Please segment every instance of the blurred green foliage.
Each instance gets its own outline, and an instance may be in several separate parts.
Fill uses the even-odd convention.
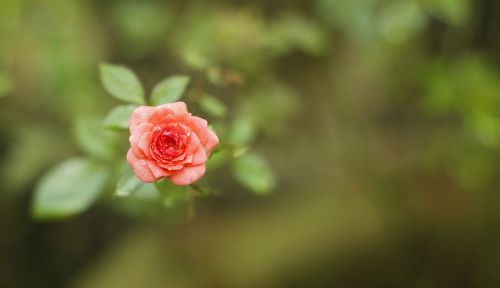
[[[500,166],[500,3],[495,0],[418,0],[176,1],[81,1],[2,0],[0,6],[0,218],[1,287],[139,287],[252,287],[496,287],[500,285],[500,198],[498,193]],[[138,73],[148,92],[167,75],[190,75],[186,99],[195,103],[189,110],[208,119],[228,148],[214,152],[200,194],[217,195],[197,200],[197,216],[186,222],[186,214],[193,216],[189,193],[169,188],[170,193],[160,194],[152,184],[135,187],[133,178],[123,178],[118,187],[105,187],[101,204],[64,223],[37,223],[29,217],[35,183],[45,171],[70,155],[93,156],[106,164],[125,154],[126,133],[103,129],[103,119],[118,102],[108,96],[98,80],[100,62],[121,63]],[[67,187],[61,187],[61,193],[77,192],[81,186],[75,179],[82,164],[70,165]],[[266,197],[249,197],[242,183],[264,193],[273,186],[276,192]],[[125,110],[111,113],[106,123],[118,129]],[[258,175],[263,166],[275,172],[276,181]],[[107,171],[116,180],[129,170]],[[235,165],[227,165],[232,158],[237,158]],[[270,159],[266,165],[259,158]]]
[[[36,191],[34,204],[32,212],[35,216],[43,219],[48,218],[56,218],[68,214],[78,213],[89,207],[99,195],[105,184],[108,172],[103,166],[84,159],[75,158],[67,160],[58,166],[48,174],[38,186],[38,191]]]

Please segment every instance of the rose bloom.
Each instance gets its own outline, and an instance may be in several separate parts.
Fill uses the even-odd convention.
[[[199,117],[193,116],[188,112],[185,102],[175,102],[154,107],[148,106],[140,106],[133,112],[130,122],[130,148],[127,154],[127,159],[137,177],[144,182],[155,182],[167,176],[175,185],[189,185],[200,179],[204,174],[206,169],[205,164],[212,150],[219,142],[217,135],[207,127],[207,121]]]

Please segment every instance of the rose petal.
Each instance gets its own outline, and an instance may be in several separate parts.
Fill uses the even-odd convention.
[[[219,142],[219,140],[216,134],[212,130],[208,129],[207,132],[207,141],[205,144],[205,148],[207,152],[211,151]]]
[[[163,124],[167,122],[168,121],[164,120],[170,118],[174,116],[174,112],[171,110],[165,107],[163,107],[159,106],[155,108],[154,113],[153,111],[148,119],[149,122],[155,125]]]
[[[174,114],[180,115],[181,114],[187,114],[188,112],[187,107],[185,103],[181,101],[180,101],[178,102],[177,102],[165,104],[158,106],[158,108],[166,108],[174,112]]]
[[[131,134],[132,132],[133,134],[135,130],[140,124],[147,123],[150,116],[155,110],[155,108],[150,106],[140,106],[136,108],[132,114],[129,124]]]
[[[147,161],[139,158],[135,155],[131,149],[129,149],[127,155],[127,159],[134,172],[139,179],[144,182],[154,182],[158,180],[159,178],[154,176],[152,172],[150,170],[147,165]]]
[[[162,163],[157,163],[157,165],[166,171],[170,175],[174,172],[180,170],[184,168],[184,165],[182,164],[176,164],[166,163],[168,164]]]
[[[164,111],[160,112],[152,118],[151,122],[152,121],[157,125],[164,125],[172,123],[177,123],[180,121],[176,118],[179,116],[173,114],[173,112],[172,111],[168,109],[164,109]]]
[[[197,147],[201,145],[200,141],[196,133],[191,133],[188,140],[188,145],[186,148],[186,152],[188,155],[194,152],[197,148]]]
[[[171,122],[178,122],[177,117],[185,115],[189,116],[185,102],[176,102],[172,103],[165,104],[155,107],[153,112],[150,115],[148,119],[149,122],[155,124],[165,124]]]
[[[151,137],[151,133],[148,132],[148,133],[143,134],[140,138],[138,144],[137,142],[137,147],[142,151],[146,158],[150,158],[151,156],[150,149]]]
[[[192,124],[194,125],[194,129],[202,144],[205,148],[207,154],[210,154],[210,152],[219,142],[219,140],[217,136],[213,131],[209,129],[207,125],[207,121],[201,118],[196,116],[192,116],[191,119]]]
[[[148,123],[144,123],[137,125],[133,133],[130,135],[129,140],[132,149],[133,149],[134,153],[140,157],[144,157],[145,155],[143,151],[138,147],[139,142],[143,134],[144,134],[150,131],[152,127],[152,124]]]
[[[193,165],[196,165],[201,164],[207,161],[208,159],[207,153],[206,152],[204,148],[200,145],[197,150],[193,153],[193,157],[191,161],[189,162]]]
[[[206,120],[200,117],[196,116],[191,116],[192,121],[194,122],[199,129],[202,129],[208,127],[208,124]]]
[[[171,182],[177,185],[189,185],[195,182],[201,178],[205,173],[206,168],[204,164],[200,164],[202,165],[190,166],[192,167],[186,167],[178,172],[175,173],[170,176],[168,176]]]
[[[147,165],[152,174],[157,178],[162,178],[171,174],[171,172],[169,172],[159,167],[155,162],[151,160],[147,160]]]
[[[184,164],[188,163],[189,164],[200,164],[205,161],[209,159],[208,158],[200,142],[200,141],[195,133],[191,133],[188,142],[188,146],[187,146],[182,158],[178,157],[174,159],[175,163]],[[203,152],[199,151],[200,147]],[[194,159],[196,156],[196,160]]]

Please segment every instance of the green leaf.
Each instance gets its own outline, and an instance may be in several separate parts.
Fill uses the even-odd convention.
[[[83,117],[77,119],[75,125],[75,137],[80,148],[89,155],[96,158],[108,160],[116,156],[120,153],[120,145],[123,144],[121,140],[116,133],[116,132],[105,129],[102,125],[102,123],[99,119],[91,117]]]
[[[122,175],[118,181],[115,193],[115,195],[121,197],[125,197],[129,196],[140,188],[142,184],[145,184],[143,182],[138,179],[130,168],[131,167],[127,167],[127,168]]]
[[[207,170],[215,170],[230,161],[228,160],[232,160],[231,150],[229,149],[222,149],[218,150],[214,150],[210,156],[209,160],[207,162]]]
[[[137,107],[136,105],[120,105],[122,106],[115,107],[108,115],[105,119],[103,123],[104,127],[112,129],[129,129],[129,123],[131,116],[133,112]]]
[[[127,197],[120,197],[121,203],[128,203],[133,206],[136,204],[140,205],[145,204],[160,204],[161,196],[154,184],[155,183],[146,183],[142,182],[134,192]]]
[[[200,107],[206,112],[213,116],[222,118],[222,117],[226,116],[227,112],[227,109],[224,103],[215,97],[210,95],[204,95],[202,99],[200,101]]]
[[[101,64],[100,67],[101,80],[105,88],[111,95],[120,100],[136,104],[144,104],[144,91],[140,81],[134,73],[127,67],[119,65],[105,64]]]
[[[13,92],[13,80],[11,76],[5,72],[0,70],[0,98],[4,97],[8,95]]]
[[[243,155],[248,152],[249,147],[244,145],[242,146],[235,146],[233,149],[233,157],[235,158],[239,158]]]
[[[421,4],[425,8],[432,14],[444,21],[450,24],[455,25],[460,25],[465,24],[469,20],[472,9],[471,8],[473,1],[469,0],[424,0]]]
[[[182,96],[189,82],[189,77],[182,75],[176,75],[165,79],[156,85],[153,90],[151,98],[152,105],[158,105],[162,104],[171,103],[179,100]]]
[[[263,42],[267,48],[278,53],[283,54],[292,49],[298,48],[309,54],[319,54],[327,50],[327,35],[325,30],[319,24],[312,20],[295,13],[285,12],[280,15],[277,15],[276,19],[269,25],[268,32],[262,35]]]
[[[175,185],[167,179],[164,179],[155,183],[157,190],[161,193],[163,205],[168,208],[174,208],[181,204],[185,204],[188,200],[188,192],[189,186],[183,186]]]
[[[143,183],[135,192],[130,198],[134,199],[134,201],[148,202],[153,203],[157,203],[160,199],[160,194],[157,190],[154,184],[155,183]]]
[[[108,174],[107,170],[103,167],[86,159],[78,158],[74,158],[65,161],[48,172],[40,181],[35,189],[35,193],[32,205],[32,215],[38,219],[46,219],[63,218],[71,216],[86,210],[98,197],[106,183]]]
[[[9,125],[8,130],[3,131],[3,126],[0,130],[0,135],[9,135],[9,137],[2,136],[2,141],[7,141],[12,143],[2,159],[0,166],[0,183],[2,183],[2,191],[10,191],[18,193],[24,190],[24,187],[29,187],[33,182],[47,166],[48,163],[53,163],[62,156],[71,152],[71,148],[65,136],[62,135],[52,127],[33,122],[28,124],[19,123],[15,121],[11,122],[6,121]],[[12,142],[8,139],[12,136]],[[34,143],[36,143],[36,149],[34,149]]]
[[[144,56],[158,48],[163,42],[163,36],[167,33],[174,16],[173,10],[169,2],[162,1],[158,2],[154,1],[120,1],[123,3],[118,3],[112,4],[109,11],[111,12],[107,19],[110,20],[114,28],[114,34],[120,42],[127,49],[123,49],[125,56],[135,58]]]
[[[258,194],[266,194],[274,188],[275,184],[275,179],[270,167],[266,161],[259,154],[249,152],[234,161],[233,170],[235,177],[241,185]]]
[[[289,85],[278,81],[270,81],[256,86],[255,88],[245,92],[242,96],[237,118],[244,118],[240,120],[252,122],[248,124],[255,125],[255,130],[259,130],[274,135],[278,135],[285,132],[292,127],[288,124],[300,109],[300,97]],[[239,127],[233,132],[240,133]]]
[[[386,39],[393,42],[401,42],[408,39],[423,28],[426,21],[426,16],[420,4],[415,1],[397,1],[386,6],[381,13],[380,20],[378,25],[381,35]]]
[[[257,128],[252,117],[244,113],[240,113],[237,117],[232,124],[230,132],[228,137],[229,143],[234,144],[241,144],[241,145],[250,143],[255,137],[257,133]]]

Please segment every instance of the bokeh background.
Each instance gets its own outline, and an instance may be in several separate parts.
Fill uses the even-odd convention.
[[[387,0],[131,1],[1,0],[0,13],[0,287],[423,287],[500,287],[500,2],[496,0]],[[117,102],[107,95],[99,81],[98,64],[103,61],[124,64],[135,70],[148,89],[166,75],[183,72],[193,77],[189,88],[209,91],[224,101],[232,118],[242,113],[239,103],[250,103],[259,126],[253,148],[268,158],[277,180],[274,192],[264,197],[247,192],[222,169],[207,176],[221,188],[222,194],[197,201],[196,215],[191,219],[139,212],[130,214],[114,208],[113,201],[103,201],[82,214],[63,221],[43,222],[33,220],[29,214],[34,188],[42,173],[66,157],[85,153],[74,136],[75,119],[104,116]]]

